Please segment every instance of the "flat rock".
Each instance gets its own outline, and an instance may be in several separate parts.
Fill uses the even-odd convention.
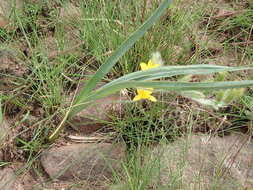
[[[173,180],[181,180],[183,188],[190,189],[194,189],[194,186],[204,190],[211,189],[213,185],[217,185],[218,189],[236,189],[234,190],[243,189],[253,189],[253,144],[251,140],[249,141],[247,136],[236,134],[230,136],[220,137],[210,137],[206,135],[193,135],[186,138],[184,137],[169,145],[164,145],[156,148],[153,156],[157,156],[157,154],[161,154],[161,164],[162,168],[160,176],[161,183],[164,185],[172,181],[171,176],[177,176],[179,177]]]
[[[111,115],[114,114],[118,114],[120,115],[122,111],[122,103],[120,103],[121,97],[118,95],[111,95],[109,96],[95,101],[95,106],[90,106],[85,109],[77,114],[77,115],[73,117],[69,123],[73,129],[74,129],[85,134],[89,134],[99,130],[103,128],[105,125],[105,123],[111,121]]]
[[[124,159],[125,149],[125,145],[121,144],[115,144],[105,143],[95,144],[74,144],[61,147],[57,148],[53,148],[49,150],[42,153],[41,161],[42,165],[47,173],[51,179],[57,179],[67,181],[78,179],[90,181],[94,181],[103,180],[106,178],[111,178],[112,176],[113,170],[117,170],[120,169],[120,164],[122,159]]]
[[[128,100],[127,99],[127,97],[122,95],[120,93],[116,94],[110,95],[106,97],[95,101],[93,105],[89,106],[85,109],[80,112],[69,121],[70,126],[77,131],[81,132],[85,134],[90,134],[103,128],[104,127],[106,122],[110,122],[111,120],[111,115],[118,115],[118,116],[122,115],[123,111],[123,105],[122,101]],[[102,84],[97,85],[101,87]]]

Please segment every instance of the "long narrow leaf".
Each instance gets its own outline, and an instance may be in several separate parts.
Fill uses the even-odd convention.
[[[237,81],[215,82],[178,82],[156,81],[146,81],[142,82],[136,81],[121,82],[113,85],[106,88],[102,88],[95,91],[86,98],[85,101],[81,102],[73,107],[73,109],[70,115],[70,117],[82,110],[87,104],[84,103],[96,100],[105,97],[118,91],[125,88],[152,88],[160,90],[175,91],[184,91],[197,90],[201,91],[208,90],[218,90],[225,89],[238,88],[242,88],[246,87],[253,86],[253,80],[245,80],[243,81]]]
[[[253,67],[229,67],[225,66],[209,65],[191,65],[189,66],[165,66],[151,69],[143,71],[139,71],[125,75],[103,86],[103,88],[105,88],[112,85],[123,81],[136,80],[140,81],[157,79],[165,77],[170,77],[178,75],[190,75],[188,74],[194,75],[198,74],[199,75],[203,75],[210,74],[218,72],[223,72],[228,71],[226,72],[239,71],[244,70],[253,69]]]
[[[124,88],[151,88],[163,90],[176,91],[182,91],[197,90],[201,91],[210,90],[218,90],[225,89],[238,88],[242,88],[246,87],[253,86],[253,80],[245,80],[241,81],[236,81],[214,82],[179,82],[157,81],[147,81],[143,82],[135,81],[122,82],[114,85],[108,88],[100,89],[94,92],[95,93],[89,97],[95,98],[96,96],[100,98],[100,97],[104,97],[116,92]]]
[[[99,69],[94,75],[87,83],[75,99],[74,104],[80,101],[92,91],[98,82],[102,80],[102,79],[111,69],[124,54],[135,44],[135,42],[139,40],[145,33],[159,18],[166,9],[171,4],[172,0],[164,0],[164,1],[159,7],[145,23],[125,41],[121,44],[121,45],[108,59]]]

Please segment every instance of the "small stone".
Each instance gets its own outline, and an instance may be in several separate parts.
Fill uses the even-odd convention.
[[[115,145],[107,143],[93,144],[74,144],[61,147],[57,148],[53,148],[49,150],[42,153],[41,161],[42,165],[47,173],[51,179],[56,179],[68,181],[70,180],[79,179],[90,181],[95,181],[107,178],[111,178],[114,170],[119,170],[121,161],[124,157],[125,151],[126,148],[124,144],[115,144]]]
[[[81,8],[76,6],[72,3],[65,3],[61,9],[60,8],[59,20],[62,24],[64,31],[70,31],[74,29],[77,29],[77,25],[78,25],[82,22],[81,15],[82,17],[82,13]]]

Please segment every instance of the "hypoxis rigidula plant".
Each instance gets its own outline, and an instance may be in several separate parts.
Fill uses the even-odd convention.
[[[138,40],[142,37],[145,33],[158,19],[167,8],[171,4],[172,0],[164,0],[154,13],[149,18],[146,22],[137,29],[129,38],[124,41],[118,49],[114,52],[85,85],[85,87],[77,95],[72,103],[69,107],[61,123],[49,138],[51,140],[53,139],[62,127],[67,119],[69,119],[79,112],[84,109],[93,102],[123,89],[128,88],[148,89],[157,90],[172,91],[184,93],[186,97],[188,92],[194,92],[201,96],[202,92],[199,91],[207,91],[238,88],[248,87],[253,85],[253,80],[233,81],[216,81],[200,82],[176,81],[169,81],[161,80],[165,77],[170,77],[182,75],[207,75],[222,72],[228,72],[252,69],[251,67],[233,67],[213,65],[206,65],[204,64],[200,65],[178,66],[165,66],[161,65],[157,67],[135,72],[125,75],[106,84],[98,89],[94,90],[96,84],[102,80],[104,76],[108,73],[117,62],[134,44]],[[162,79],[158,81],[154,79]]]

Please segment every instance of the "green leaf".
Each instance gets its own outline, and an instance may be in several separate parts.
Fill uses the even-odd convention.
[[[237,99],[243,96],[245,91],[242,87],[241,89],[234,89],[226,90],[222,99],[222,103],[223,102],[226,104],[228,104]]]
[[[111,69],[124,54],[135,44],[135,42],[139,40],[145,33],[159,18],[166,9],[171,4],[172,0],[164,0],[162,4],[159,7],[145,23],[139,27],[139,29],[131,35],[128,39],[124,41],[121,45],[108,59],[99,69],[94,75],[87,83],[85,86],[77,96],[74,102],[74,104],[79,103],[89,94],[90,94],[98,82],[102,80],[103,78]]]
[[[120,82],[110,86],[100,88],[92,93],[81,103],[74,106],[70,116],[72,116],[80,111],[92,101],[105,97],[118,91],[125,88],[152,88],[160,90],[175,91],[195,91],[218,90],[236,88],[242,88],[246,87],[253,86],[253,80],[245,80],[243,81],[237,81],[215,82],[179,82],[157,81],[134,81]]]
[[[197,90],[201,91],[206,90],[219,90],[223,89],[240,88],[251,86],[253,86],[253,80],[246,80],[242,81],[237,81],[215,82],[179,82],[157,81],[146,81],[142,82],[136,81],[131,81],[118,83],[112,86],[107,88],[99,89],[89,96],[89,98],[93,97],[104,97],[111,94],[124,88],[152,88],[161,90],[176,91],[182,91]]]
[[[217,72],[232,71],[238,71],[242,70],[253,69],[253,68],[249,67],[232,67],[213,65],[207,65],[201,64],[203,65],[199,65],[179,66],[163,66],[143,71],[139,71],[125,75],[107,84],[103,87],[102,88],[109,86],[110,86],[119,82],[133,80],[142,80],[140,81],[148,80],[152,80],[161,78],[166,77],[170,77],[178,75],[194,75],[198,74],[199,75],[203,75],[212,74]]]
[[[211,99],[207,98],[206,97],[204,93],[199,91],[184,91],[179,93],[181,94],[181,95],[185,97],[193,100],[203,105],[210,106],[217,110],[219,108],[219,104],[218,106],[217,103],[215,99]]]

